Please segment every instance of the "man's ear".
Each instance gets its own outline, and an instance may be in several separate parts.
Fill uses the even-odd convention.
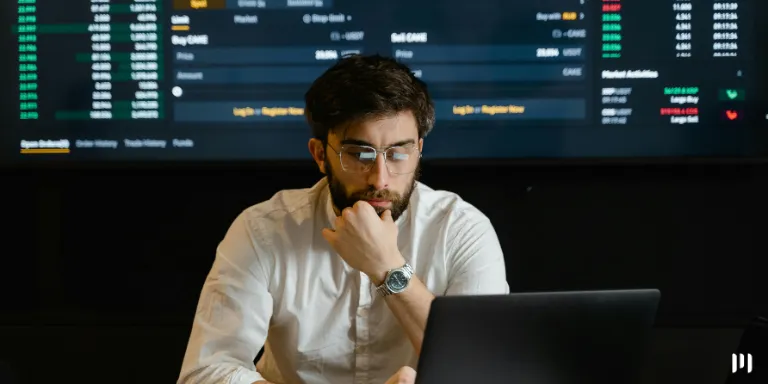
[[[311,138],[308,143],[308,148],[310,153],[318,166],[321,173],[325,174],[325,166],[326,156],[325,147],[321,140],[315,138]]]

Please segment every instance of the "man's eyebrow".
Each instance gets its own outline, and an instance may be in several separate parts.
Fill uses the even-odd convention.
[[[360,145],[374,147],[376,147],[370,143],[363,140],[353,139],[345,139],[341,141],[342,146],[343,145],[347,144]],[[415,144],[415,139],[408,139],[393,143],[383,147],[385,148],[399,146],[403,146],[411,144]]]

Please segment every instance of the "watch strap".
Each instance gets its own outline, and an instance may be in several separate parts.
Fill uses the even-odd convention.
[[[386,282],[386,281],[376,288],[377,293],[381,296],[384,297],[393,294],[393,292],[387,287]]]

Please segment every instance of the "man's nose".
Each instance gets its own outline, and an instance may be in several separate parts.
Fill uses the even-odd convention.
[[[388,188],[389,171],[387,167],[386,162],[385,153],[379,153],[370,171],[369,176],[369,185],[373,186],[377,190],[382,190]]]

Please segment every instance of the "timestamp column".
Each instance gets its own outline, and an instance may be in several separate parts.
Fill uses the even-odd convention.
[[[712,56],[717,58],[728,57],[737,57],[739,49],[739,3],[735,1],[720,1],[716,0],[713,4],[712,10],[713,12],[713,43],[712,48],[713,52]]]

